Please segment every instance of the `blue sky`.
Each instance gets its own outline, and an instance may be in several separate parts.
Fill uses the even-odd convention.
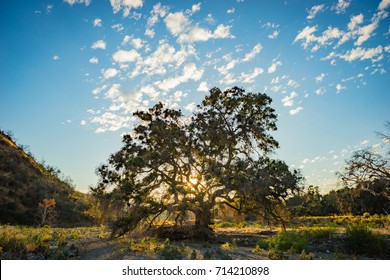
[[[250,92],[265,92],[271,97],[278,116],[278,131],[274,134],[281,147],[274,156],[284,160],[291,166],[301,169],[307,184],[316,184],[324,191],[337,187],[335,172],[339,170],[354,150],[372,146],[380,151],[382,144],[374,132],[383,130],[385,121],[390,120],[389,69],[390,47],[390,0],[274,1],[236,0],[214,1],[82,0],[14,1],[9,0],[0,2],[0,128],[13,131],[20,144],[28,145],[35,157],[59,168],[73,179],[78,189],[83,190],[96,183],[95,168],[121,147],[121,134],[131,131],[134,111],[147,108],[161,101],[174,108],[180,108],[188,115],[211,88],[216,86],[222,89],[238,85]]]

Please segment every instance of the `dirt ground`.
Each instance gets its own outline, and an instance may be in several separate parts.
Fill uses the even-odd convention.
[[[171,245],[183,251],[177,259],[225,259],[248,260],[265,260],[270,259],[269,250],[263,249],[255,250],[256,244],[260,238],[268,238],[277,234],[278,230],[270,230],[260,229],[256,231],[244,229],[230,228],[225,228],[216,230],[213,242],[191,241],[192,240],[171,241]],[[138,238],[128,236],[115,239],[110,239],[108,230],[104,234],[94,235],[83,238],[79,244],[80,259],[85,260],[134,260],[161,259],[161,255],[153,251],[141,252],[136,252],[129,250],[129,238]],[[289,259],[293,260],[304,259],[315,259],[319,260],[324,259],[330,260],[335,259],[368,259],[363,256],[357,256],[341,253],[341,243],[337,237],[314,244],[309,244],[316,249],[311,252],[304,255],[285,252],[275,257],[277,259]],[[173,259],[177,258],[173,255]]]

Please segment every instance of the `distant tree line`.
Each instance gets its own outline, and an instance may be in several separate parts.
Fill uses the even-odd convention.
[[[356,151],[346,162],[344,169],[337,174],[343,185],[343,189],[333,190],[326,194],[320,194],[319,187],[310,186],[301,194],[290,198],[287,203],[287,207],[294,215],[303,216],[318,216],[340,214],[346,214],[361,215],[367,212],[371,214],[390,214],[390,151],[389,147],[390,139],[390,122],[385,122],[386,132],[382,133],[378,133],[387,149],[383,155],[371,149],[364,149]]]

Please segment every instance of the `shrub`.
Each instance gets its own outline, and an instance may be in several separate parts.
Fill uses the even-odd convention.
[[[303,250],[300,255],[299,258],[301,260],[313,260],[315,256],[313,252],[310,252],[308,255],[305,250]]]
[[[161,250],[162,249],[161,242],[160,244],[156,238],[144,237],[146,238],[138,239],[130,239],[128,245],[128,250],[131,252],[138,253],[153,252],[157,252]]]
[[[308,242],[306,238],[302,235],[293,231],[284,231],[270,239],[270,246],[278,251],[290,251],[293,253],[299,253],[303,251],[301,250],[308,250]]]
[[[271,249],[270,251],[269,249],[268,255],[268,259],[273,260],[281,260],[288,259],[288,256],[284,255],[285,254],[281,251],[276,249]]]
[[[183,257],[183,255],[179,248],[177,246],[170,244],[170,243],[169,239],[166,239],[160,252],[160,255],[163,259],[168,260],[175,260],[182,259]]]
[[[252,253],[257,254],[262,254],[264,252],[264,248],[263,250],[257,243],[256,247],[252,250]]]
[[[332,227],[323,227],[321,228],[317,227],[315,228],[308,228],[301,231],[302,236],[303,235],[309,240],[328,239],[332,237],[336,232],[336,228]]]
[[[227,252],[220,249],[221,248],[217,248],[215,249],[207,249],[202,257],[207,260],[213,259],[222,260],[231,260],[232,258],[232,256],[228,253]]]
[[[345,242],[346,248],[350,253],[357,254],[361,254],[373,257],[389,257],[389,246],[384,238],[380,235],[376,234],[371,230],[365,224],[361,223],[353,223],[346,228],[347,237],[346,235]]]
[[[269,249],[269,242],[266,241],[268,240],[265,240],[262,238],[258,240],[257,245],[258,246],[260,247],[258,248],[265,249],[267,249],[265,250]]]

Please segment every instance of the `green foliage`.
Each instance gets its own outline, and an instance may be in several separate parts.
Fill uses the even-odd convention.
[[[265,250],[258,245],[260,244],[256,244],[255,248],[252,250],[253,253],[258,254],[262,254],[264,251]]]
[[[269,241],[266,240],[262,238],[257,241],[257,245],[255,246],[259,246],[259,248],[263,249],[267,249],[265,250],[269,249],[270,246]]]
[[[305,250],[302,250],[302,251],[299,257],[300,260],[313,260],[315,256],[316,255],[312,252],[311,251],[308,255]]]
[[[148,237],[143,237],[145,238],[134,239],[130,239],[128,243],[128,249],[130,252],[139,253],[145,253],[158,252],[160,251],[162,247],[162,243],[156,238]]]
[[[197,259],[197,257],[198,255],[196,250],[192,250],[189,256],[190,261],[191,260],[193,260]]]
[[[382,235],[376,234],[365,225],[361,223],[353,223],[346,228],[347,237],[346,235],[345,241],[346,247],[349,252],[355,254],[361,254],[373,257],[390,257],[390,250],[389,245],[383,237]]]
[[[217,260],[231,260],[232,258],[232,257],[229,253],[224,250],[221,249],[221,248],[218,248],[214,249],[207,249],[203,255],[203,258],[206,260],[216,259]]]
[[[167,108],[160,102],[148,110],[135,112],[134,116],[140,121],[131,134],[124,135],[122,148],[110,157],[108,164],[100,166],[97,171],[100,176],[98,188],[108,195],[113,185],[113,193],[117,193],[127,205],[113,231],[114,235],[120,235],[133,230],[147,221],[157,222],[164,217],[171,218],[177,226],[190,221],[189,216],[195,217],[193,224],[196,228],[208,232],[213,220],[213,210],[218,204],[223,203],[232,209],[258,214],[269,220],[275,220],[284,224],[284,218],[282,214],[283,199],[297,191],[302,178],[298,171],[291,171],[283,161],[268,158],[269,154],[279,145],[269,132],[276,130],[276,115],[270,106],[272,99],[266,95],[258,93],[247,93],[241,88],[236,87],[223,91],[214,87],[199,106],[199,110],[189,119],[183,115],[181,111]],[[233,192],[235,197],[230,197]]]
[[[270,239],[270,247],[271,247],[277,251],[288,251],[296,253],[299,253],[303,251],[301,250],[308,250],[308,243],[307,238],[303,235],[294,231],[283,231],[278,234]]]
[[[329,239],[333,237],[336,234],[337,230],[335,227],[321,227],[323,228],[317,227],[313,227],[315,228],[306,228],[301,230],[300,233],[301,235],[305,236],[306,239],[310,240]]]
[[[220,245],[220,248],[227,251],[236,251],[237,249],[237,244],[235,239],[233,239],[233,240],[230,244],[230,242],[223,243],[225,244]]]
[[[273,248],[268,251],[268,256],[267,254],[268,259],[273,260],[283,260],[288,259],[288,256],[287,256],[281,251]]]
[[[74,259],[79,255],[78,248],[73,244],[69,244],[70,241],[74,240],[75,236],[74,235],[75,229],[53,229],[47,226],[40,228],[25,227],[1,226],[0,231],[0,235],[1,259]]]
[[[171,244],[169,240],[170,239],[166,239],[164,243],[160,252],[160,257],[161,255],[162,259],[169,260],[178,260],[183,258],[184,257],[182,252],[179,247]]]

